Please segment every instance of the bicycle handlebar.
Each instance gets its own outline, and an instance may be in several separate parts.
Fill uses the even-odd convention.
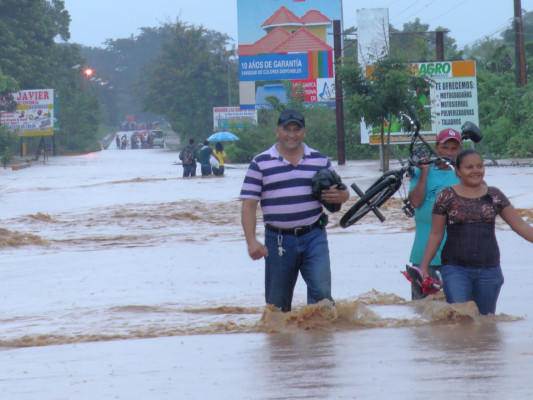
[[[418,132],[420,128],[420,122],[418,117],[411,105],[409,104],[407,100],[406,100],[403,102],[407,109],[410,117],[411,117],[412,123],[414,123],[416,131]]]
[[[415,166],[433,164],[440,169],[441,163],[455,170],[453,162],[450,158],[443,156],[440,157],[432,146],[431,147],[420,133],[421,124],[419,119],[412,106],[406,101],[403,102],[407,110],[409,115],[401,113],[401,117],[406,118],[410,124],[408,135],[412,135],[409,150],[409,157],[407,163],[403,163],[401,159],[402,167],[399,169],[386,172],[372,184],[366,192],[359,189],[355,183],[351,185],[352,189],[359,195],[360,199],[353,205],[349,209],[340,220],[340,226],[345,228],[353,224],[362,218],[371,211],[383,222],[385,219],[378,209],[392,196],[399,190],[403,183],[404,176]],[[463,139],[467,138],[477,143],[482,139],[481,131],[476,125],[470,122],[465,122],[461,128],[461,136]],[[402,208],[407,216],[412,218],[414,211],[407,197],[403,200],[406,206]],[[414,132],[411,130],[414,126]]]
[[[443,163],[447,166],[451,168],[453,170],[455,170],[454,164],[452,159],[448,157],[444,156],[429,157],[427,160],[421,160],[420,158],[416,158],[416,156],[411,156],[409,159],[409,164],[415,166],[434,164],[436,166],[437,166],[441,163]]]

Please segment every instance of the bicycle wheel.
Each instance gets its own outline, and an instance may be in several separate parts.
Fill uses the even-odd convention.
[[[402,182],[396,175],[384,175],[369,188],[365,193],[345,214],[340,221],[340,226],[345,228],[353,224],[358,221],[375,208],[378,208],[386,202],[399,188]]]

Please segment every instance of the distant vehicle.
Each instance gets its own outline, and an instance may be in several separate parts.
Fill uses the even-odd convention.
[[[161,130],[149,130],[151,131],[149,132],[153,134],[153,142],[152,146],[155,147],[165,148],[165,135],[163,131]]]

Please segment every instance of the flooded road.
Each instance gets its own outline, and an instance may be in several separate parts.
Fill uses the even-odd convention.
[[[300,280],[296,287],[293,313],[278,314],[264,306],[263,263],[248,259],[241,228],[238,194],[247,165],[228,165],[225,177],[182,179],[177,153],[164,150],[105,151],[78,157],[56,157],[18,171],[0,170],[0,199],[3,208],[0,229],[2,313],[0,323],[1,370],[0,393],[7,399],[209,399],[324,399],[527,398],[533,396],[533,384],[528,381],[533,362],[533,324],[530,320],[532,291],[531,246],[499,221],[498,233],[505,279],[496,316],[481,317],[473,304],[447,305],[440,296],[411,303],[409,284],[399,272],[408,260],[415,222],[402,215],[399,198],[384,207],[385,224],[370,216],[346,230],[338,226],[339,215],[331,216],[328,231],[332,262],[333,294],[338,305],[333,311],[305,305],[305,286]],[[533,168],[514,167],[487,170],[487,181],[503,190],[525,218],[530,218],[533,207]],[[345,182],[367,187],[378,173],[375,161],[351,162],[336,169]]]

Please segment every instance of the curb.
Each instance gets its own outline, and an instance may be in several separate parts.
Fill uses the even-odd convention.
[[[12,170],[17,170],[30,167],[31,165],[32,164],[28,162],[26,163],[15,165],[12,166]]]

